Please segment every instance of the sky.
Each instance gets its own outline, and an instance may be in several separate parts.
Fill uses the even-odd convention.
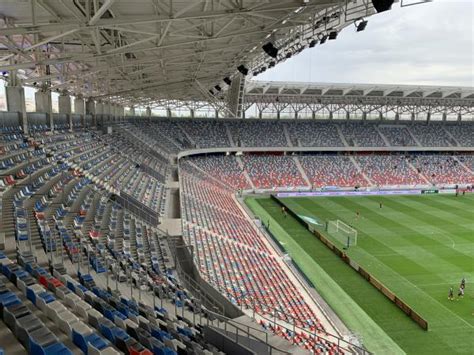
[[[352,83],[467,86],[474,87],[474,0],[434,0],[433,2],[401,8],[399,3],[394,5],[392,10],[369,17],[366,31],[357,33],[354,26],[349,26],[341,32],[336,40],[308,49],[258,76],[252,80]]]

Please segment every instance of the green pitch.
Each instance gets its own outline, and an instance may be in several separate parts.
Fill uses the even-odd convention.
[[[339,259],[310,232],[289,215],[284,219],[279,205],[269,198],[247,198],[246,203],[266,225],[269,221],[271,231],[315,286],[318,291],[350,329],[359,335],[368,349],[380,354],[405,352],[411,354],[474,354],[474,195],[456,197],[452,195],[423,195],[419,196],[399,196],[287,198],[283,200],[290,209],[300,216],[323,224],[329,220],[340,219],[358,230],[357,247],[350,248],[346,253],[377,278],[429,322],[429,331],[424,331],[357,273]],[[460,281],[463,276],[467,279],[466,294],[462,300],[456,297]],[[448,301],[448,291],[451,286],[455,289],[455,301]],[[360,211],[360,218],[356,220],[356,211]]]

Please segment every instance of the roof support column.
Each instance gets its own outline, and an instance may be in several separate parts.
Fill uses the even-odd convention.
[[[67,92],[62,92],[58,99],[58,102],[59,114],[66,114],[69,126],[69,130],[72,132],[73,131],[73,127],[71,111],[71,99]]]
[[[104,118],[104,105],[100,100],[96,102],[96,126],[99,125],[101,126],[103,122]]]
[[[9,81],[8,85],[5,89],[6,93],[7,111],[12,112],[17,112],[19,116],[19,124],[25,134],[28,134],[28,123],[26,111],[25,99],[24,88],[19,84],[15,83],[16,80],[12,81]],[[11,75],[16,75],[15,73]]]
[[[74,113],[78,115],[80,115],[81,123],[81,124],[84,129],[85,125],[85,104],[84,99],[80,96],[79,96],[75,98],[74,103]]]
[[[86,115],[90,115],[92,118],[92,124],[95,128],[96,124],[96,106],[94,100],[91,98],[89,98],[86,103]]]
[[[447,119],[447,113],[445,112],[443,112],[442,116],[442,120],[444,123]]]
[[[146,118],[147,116],[149,122],[151,122],[151,109],[148,105],[148,107],[146,107],[146,112],[145,110]]]
[[[460,122],[462,121],[462,114],[460,113],[458,113],[457,117],[457,121]]]
[[[51,132],[54,132],[54,119],[52,109],[52,102],[51,91],[46,88],[42,88],[35,93],[36,112],[46,113],[47,123],[48,121]]]
[[[368,112],[364,111],[362,113],[362,120],[367,120],[367,113]]]

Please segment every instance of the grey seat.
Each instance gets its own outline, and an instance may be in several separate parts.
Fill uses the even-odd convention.
[[[15,326],[16,319],[18,319],[31,314],[31,311],[23,304],[15,304],[17,305],[10,306],[6,308],[4,308],[3,312],[3,316],[4,322],[10,329],[14,330]]]
[[[31,314],[24,317],[17,319],[15,325],[15,335],[19,340],[25,347],[29,352],[29,334],[37,330],[45,327],[43,323],[35,316],[35,315]]]

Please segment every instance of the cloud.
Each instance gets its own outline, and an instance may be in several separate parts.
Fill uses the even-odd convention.
[[[341,32],[338,39],[305,51],[257,77],[256,80],[271,80],[294,81],[359,83],[445,85],[460,86],[474,86],[474,0],[436,0],[431,3],[402,8],[397,4],[393,10],[370,17],[368,26],[364,32],[356,33],[354,27],[350,26]]]

